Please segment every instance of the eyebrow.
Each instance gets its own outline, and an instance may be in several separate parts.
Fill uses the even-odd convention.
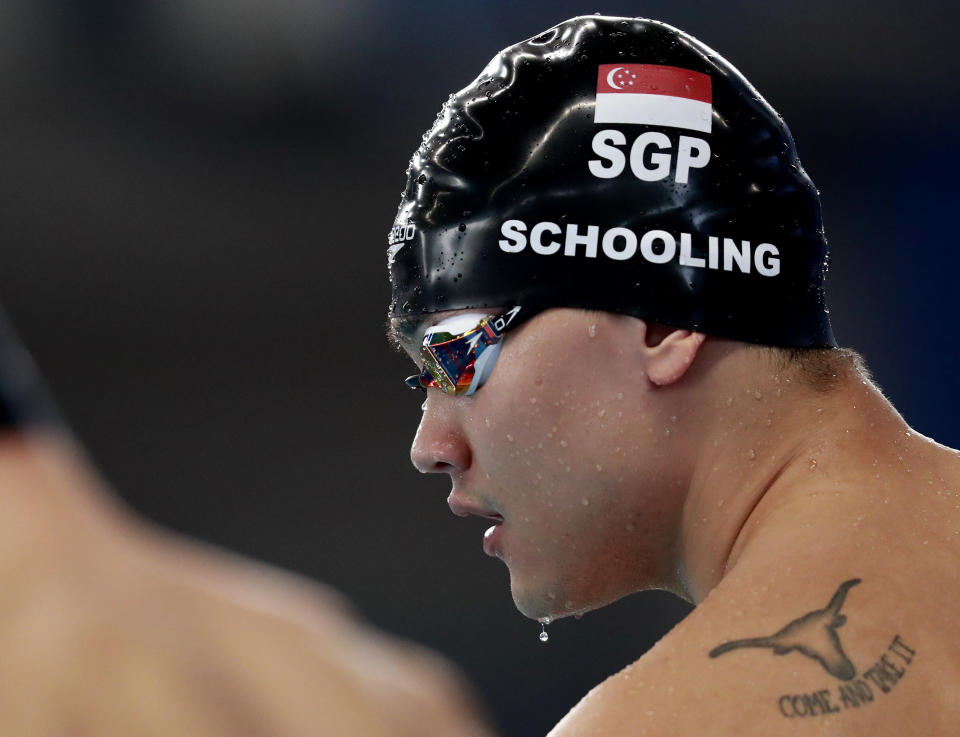
[[[386,339],[394,349],[400,352],[405,352],[404,344],[412,344],[421,318],[392,318],[388,316],[386,322]]]

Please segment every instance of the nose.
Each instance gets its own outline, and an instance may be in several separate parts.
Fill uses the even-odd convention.
[[[456,409],[457,399],[443,395],[437,390],[430,390],[419,426],[411,447],[410,455],[413,465],[422,473],[443,473],[454,474],[464,472],[469,468],[472,458],[469,444],[463,432],[460,418]]]

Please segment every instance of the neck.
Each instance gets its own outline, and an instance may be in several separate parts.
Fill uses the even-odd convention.
[[[710,417],[699,432],[683,514],[677,553],[678,588],[683,595],[697,604],[743,556],[755,534],[771,514],[827,486],[838,488],[863,475],[864,467],[877,463],[877,454],[890,454],[914,434],[877,388],[851,367],[829,392],[817,392],[784,373],[737,370],[727,374],[736,378],[727,385],[729,391],[712,391],[704,403],[712,405],[699,415]]]

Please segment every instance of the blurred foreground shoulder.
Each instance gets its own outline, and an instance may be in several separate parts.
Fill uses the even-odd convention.
[[[69,448],[55,442],[0,439],[0,504],[11,533],[0,536],[0,648],[5,676],[0,686],[0,733],[14,737],[44,734],[125,735],[129,737],[327,735],[334,737],[485,737],[489,734],[456,671],[439,656],[364,625],[339,594],[317,583],[157,529],[123,509],[98,478]]]
[[[182,541],[164,546],[156,561],[157,607],[166,614],[152,624],[160,630],[171,613],[170,601],[179,602],[182,626],[195,628],[196,647],[206,650],[210,701],[229,692],[232,703],[254,705],[275,722],[264,726],[264,734],[293,733],[343,735],[486,737],[491,734],[485,727],[465,681],[451,664],[435,653],[364,624],[338,592],[305,578],[199,545]],[[219,674],[210,673],[211,664],[219,666]],[[182,572],[193,571],[188,579]]]

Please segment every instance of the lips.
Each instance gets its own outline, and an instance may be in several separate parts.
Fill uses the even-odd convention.
[[[491,526],[485,531],[483,541],[483,548],[485,553],[489,556],[496,557],[500,557],[502,541],[501,540],[503,532],[502,533],[501,521]]]
[[[503,521],[502,515],[471,500],[464,499],[458,496],[456,492],[452,492],[447,500],[448,505],[453,513],[458,516],[463,517],[473,515],[495,520],[499,523]]]
[[[500,547],[501,527],[504,520],[502,515],[472,500],[462,498],[454,491],[449,496],[447,502],[452,512],[459,517],[478,516],[495,521],[493,525],[488,528],[484,534],[483,547],[486,554],[493,556],[499,554]]]

